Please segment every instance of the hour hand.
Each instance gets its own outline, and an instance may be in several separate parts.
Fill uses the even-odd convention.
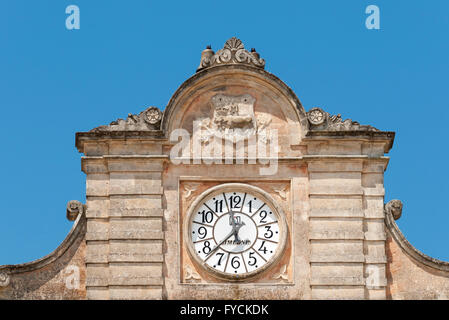
[[[234,237],[236,241],[240,241],[240,239],[238,235],[238,233],[241,227],[245,225],[246,224],[242,221],[243,222],[236,223],[233,227]]]
[[[208,256],[212,254],[214,252],[227,240],[233,235],[234,235],[234,227],[229,234],[213,248],[210,252],[205,255]]]

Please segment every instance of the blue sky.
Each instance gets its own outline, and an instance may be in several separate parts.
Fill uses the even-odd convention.
[[[0,4],[0,49],[1,164],[0,265],[28,262],[48,254],[62,242],[73,224],[65,219],[65,206],[69,199],[85,200],[85,177],[80,169],[80,156],[74,145],[75,134],[143,110],[151,104],[163,109],[178,86],[195,72],[202,51],[208,43],[217,50],[232,36],[238,36],[248,48],[255,47],[267,63],[265,68],[279,77],[293,89],[307,110],[317,105],[329,112],[386,130],[397,132],[389,166],[385,176],[386,201],[397,198],[404,202],[403,217],[397,222],[408,240],[421,251],[436,258],[449,260],[448,206],[446,202],[448,191],[447,150],[449,105],[448,77],[449,73],[449,4],[448,0],[296,1],[172,1],[38,0],[2,0]],[[81,29],[68,31],[65,26],[65,8],[72,4],[79,6],[81,13]],[[380,8],[382,30],[367,30],[365,8],[372,3]]]

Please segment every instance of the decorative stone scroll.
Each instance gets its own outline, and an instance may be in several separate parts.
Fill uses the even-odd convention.
[[[273,277],[274,280],[288,281],[287,269],[287,265],[283,265],[280,269],[280,271],[276,274]]]
[[[311,126],[310,127],[311,130],[322,131],[379,131],[379,130],[369,125],[361,125],[357,122],[350,119],[343,120],[340,114],[336,115],[331,115],[320,108],[316,107],[310,110],[307,114],[308,119]]]
[[[190,266],[186,265],[184,269],[185,274],[184,279],[189,282],[194,282],[200,280],[201,280],[201,278],[197,272],[193,270]]]
[[[233,64],[242,64],[254,67],[263,69],[265,66],[265,60],[260,58],[259,54],[252,48],[250,53],[245,49],[243,44],[241,40],[234,37],[225,42],[224,48],[214,53],[214,52],[209,45],[202,53],[201,61],[199,66],[197,72],[206,68],[222,65]]]
[[[400,200],[394,199],[385,204],[385,210],[386,214],[390,214],[393,216],[394,220],[398,220],[401,217],[402,213],[403,204],[402,203]]]
[[[97,132],[120,131],[141,131],[160,130],[160,123],[162,119],[162,112],[156,107],[149,107],[138,115],[128,114],[128,118],[126,120],[120,119],[114,121],[107,125],[100,126],[91,130],[90,132]]]
[[[7,273],[3,272],[1,272],[0,275],[0,287],[7,287],[9,285],[10,281],[10,277]]]
[[[277,188],[273,188],[273,191],[277,193],[283,200],[287,200],[288,188],[287,186],[281,186]]]
[[[185,190],[183,194],[185,199],[188,200],[192,195],[197,189],[200,185],[199,183],[190,183],[192,184],[188,184],[184,185],[184,190]]]
[[[72,200],[67,203],[67,208],[66,212],[67,218],[69,221],[75,221],[79,214],[84,214],[85,210],[85,205],[83,205],[80,201],[74,200]]]

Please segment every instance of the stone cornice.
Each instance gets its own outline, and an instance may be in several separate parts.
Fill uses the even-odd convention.
[[[141,140],[160,141],[162,142],[166,140],[161,130],[150,130],[148,131],[97,131],[81,132],[77,132],[75,136],[75,145],[79,152],[83,152],[83,146],[84,142],[88,141],[127,140]]]
[[[317,131],[309,130],[303,140],[304,142],[316,140],[333,140],[337,139],[369,141],[370,142],[375,141],[384,142],[386,143],[384,151],[387,153],[390,151],[393,145],[395,137],[395,132],[387,131],[367,131],[363,130],[353,131]]]

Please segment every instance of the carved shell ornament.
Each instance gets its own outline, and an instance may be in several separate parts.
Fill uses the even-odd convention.
[[[200,64],[197,70],[197,72],[203,69],[219,65],[232,64],[243,64],[263,69],[265,66],[265,60],[260,58],[259,54],[257,53],[255,49],[251,49],[251,52],[247,51],[244,46],[241,40],[237,38],[233,37],[227,41],[222,49],[214,53],[214,52],[209,45],[202,53]]]
[[[156,107],[151,107],[147,109],[145,113],[145,120],[149,123],[153,125],[156,124],[161,121],[162,117],[162,112]]]

